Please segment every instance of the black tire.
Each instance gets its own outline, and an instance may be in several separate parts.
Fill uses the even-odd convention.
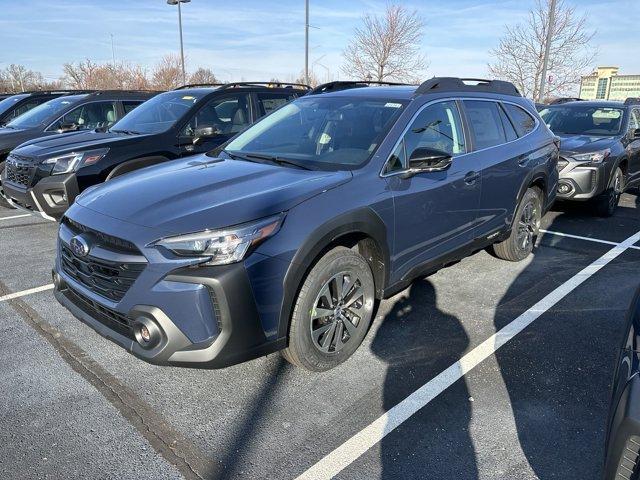
[[[618,205],[621,196],[625,188],[625,179],[624,174],[620,168],[616,167],[612,174],[609,188],[606,190],[595,199],[595,209],[598,216],[605,217],[610,217],[614,215]]]
[[[542,205],[541,194],[539,190],[535,188],[529,188],[525,193],[519,204],[514,217],[512,229],[510,235],[507,239],[492,246],[493,252],[496,256],[502,259],[515,262],[522,261],[532,253],[535,241],[539,233],[540,223],[542,215]]]
[[[375,300],[375,287],[372,272],[366,260],[355,251],[344,247],[337,247],[326,254],[318,261],[308,274],[297,296],[291,319],[289,334],[289,345],[282,353],[285,359],[296,366],[312,371],[325,371],[335,367],[350,357],[357,349],[365,337],[371,322]]]

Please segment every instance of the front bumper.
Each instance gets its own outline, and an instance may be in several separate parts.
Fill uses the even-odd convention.
[[[605,163],[595,166],[577,162],[569,161],[559,173],[559,177],[557,193],[558,200],[566,200],[585,201],[594,198],[606,190],[609,178],[607,164]]]
[[[44,177],[33,188],[7,181],[6,175],[3,171],[2,178],[1,192],[6,201],[13,206],[39,215],[50,220],[59,220],[78,195],[79,191],[77,179],[74,173]]]
[[[58,255],[54,272],[55,298],[77,318],[107,338],[141,359],[153,364],[200,368],[221,368],[265,355],[285,347],[285,340],[266,336],[261,323],[248,274],[243,263],[213,267],[184,266],[185,259],[155,264],[156,256],[152,259],[120,301],[114,301],[100,295],[76,274],[69,274],[61,258],[62,245],[68,246],[72,235],[63,221],[60,228]],[[157,342],[147,345],[139,340],[139,329],[142,324],[151,325],[158,333]],[[117,258],[107,247],[97,246],[89,254],[110,261]]]

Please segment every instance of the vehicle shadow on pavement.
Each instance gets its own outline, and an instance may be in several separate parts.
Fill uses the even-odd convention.
[[[469,339],[458,318],[438,309],[435,288],[429,280],[423,279],[415,282],[402,295],[382,321],[371,346],[372,352],[388,364],[383,393],[384,410],[388,411],[463,355],[469,345]],[[447,434],[443,428],[434,428],[433,419],[419,413],[413,416],[408,427],[400,426],[382,440],[380,446],[382,469],[380,479],[429,479],[459,478],[472,479],[478,477],[474,448],[468,433],[468,427],[471,417],[470,407],[467,403],[463,405],[456,404],[452,418],[440,419],[435,424],[446,425]],[[451,387],[457,398],[470,398],[464,378]],[[449,442],[441,441],[438,437],[449,437],[454,429],[456,442],[453,452]],[[450,461],[455,454],[456,463]]]

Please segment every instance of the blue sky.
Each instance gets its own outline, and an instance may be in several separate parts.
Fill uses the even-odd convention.
[[[110,33],[114,35],[116,59],[150,67],[165,53],[178,52],[177,8],[166,5],[166,0],[0,0],[0,68],[16,63],[41,71],[50,79],[59,77],[63,63],[79,61],[86,58],[99,62],[111,61]],[[302,70],[304,59],[304,0],[193,0],[183,7],[184,36],[188,67],[208,66],[223,80],[280,78],[289,81]],[[490,48],[496,45],[505,25],[523,20],[534,0],[483,1],[479,0],[396,0],[402,4],[418,10],[426,24],[422,48],[430,63],[424,75],[485,76]],[[638,52],[638,22],[640,18],[640,0],[565,0],[588,15],[589,26],[597,32],[592,45],[599,51],[595,64],[619,65],[624,73],[640,73],[640,56]],[[383,11],[386,0],[311,0],[311,62],[316,62],[314,69],[323,81],[328,69],[334,79],[340,77],[341,53],[364,12],[377,13]]]

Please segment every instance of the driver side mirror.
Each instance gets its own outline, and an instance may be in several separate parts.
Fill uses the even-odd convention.
[[[71,122],[72,123],[65,123],[61,124],[58,130],[58,132],[63,133],[74,131],[78,129],[79,125],[75,123]]]
[[[202,143],[205,139],[213,137],[222,133],[216,127],[210,126],[203,126],[205,127],[200,127],[195,130],[193,141],[193,145],[198,145]]]
[[[412,152],[409,159],[409,168],[404,176],[407,178],[420,173],[431,172],[435,172],[447,170],[452,165],[452,156],[446,152],[436,149],[419,147]]]

